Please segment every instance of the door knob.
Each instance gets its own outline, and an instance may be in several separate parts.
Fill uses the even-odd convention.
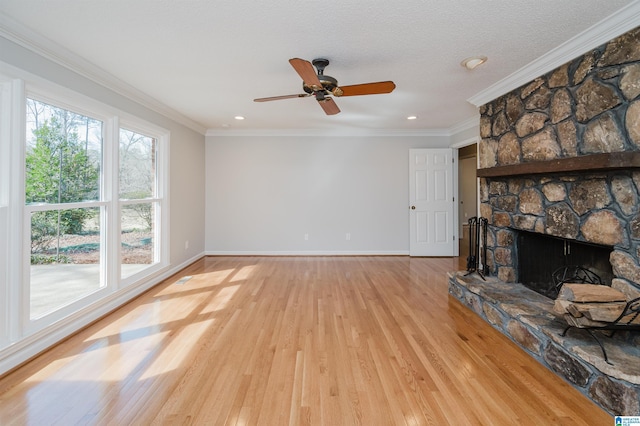
[[[416,207],[415,206],[411,206],[411,209],[414,210],[415,210]]]

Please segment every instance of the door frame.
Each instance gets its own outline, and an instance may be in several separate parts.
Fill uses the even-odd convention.
[[[466,139],[451,145],[456,151],[457,154],[460,149],[474,144],[478,145],[481,139],[479,136],[474,136],[474,137]],[[479,178],[476,178],[476,209],[475,216],[480,218],[480,214],[479,210],[481,201],[480,196],[479,188],[480,188],[479,182]],[[457,166],[454,172],[456,175],[456,196],[458,201],[460,200],[459,187],[459,169]],[[464,235],[460,234],[458,237],[458,251],[460,244],[460,238],[468,237],[468,235]],[[458,221],[460,221],[459,212],[458,212],[456,217]],[[478,161],[479,156],[477,151],[476,154],[476,161]],[[456,202],[456,207],[459,207],[459,202]],[[459,159],[455,162],[459,165]],[[476,164],[476,170],[478,167],[477,162]],[[460,228],[459,223],[457,228]],[[464,242],[468,244],[468,241]]]
[[[415,148],[409,150],[409,191],[409,256],[430,256],[455,257],[459,255],[458,214],[458,204],[456,201],[458,198],[458,161],[457,157],[458,153],[457,149],[450,147],[444,148]],[[451,212],[452,217],[449,218],[451,222],[451,235],[446,238],[454,238],[451,242],[451,250],[441,254],[430,254],[418,253],[415,249],[414,241],[418,238],[414,231],[417,227],[416,220],[417,222],[416,213],[412,209],[412,204],[414,201],[414,194],[411,193],[414,183],[413,169],[411,162],[413,158],[414,152],[421,150],[431,150],[436,151],[449,150],[452,162],[451,167],[448,172],[451,174],[451,195],[452,199],[447,202],[451,203]]]

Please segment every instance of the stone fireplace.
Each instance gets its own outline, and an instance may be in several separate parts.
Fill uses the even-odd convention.
[[[560,326],[549,314],[552,332],[541,330],[541,319],[535,320],[519,318],[515,326],[503,303],[511,296],[499,296],[495,289],[508,289],[519,284],[523,274],[520,242],[522,232],[562,240],[565,245],[584,243],[604,248],[604,254],[595,254],[594,268],[605,269],[607,284],[623,292],[630,299],[640,296],[640,28],[639,27],[589,52],[480,108],[480,141],[478,148],[480,187],[480,215],[488,219],[487,260],[491,285],[456,276],[450,278],[450,292],[531,352],[540,360],[613,414],[640,415],[640,373],[635,366],[632,373],[619,363],[618,368],[625,372],[613,371],[598,363],[594,356],[582,356],[563,346],[568,343],[554,337]],[[626,336],[628,362],[640,365],[639,336]],[[545,263],[543,254],[553,251],[553,241],[539,248],[538,260]],[[575,373],[583,367],[589,368],[588,379],[576,379]],[[534,296],[532,315],[544,305],[544,301]],[[488,298],[476,293],[487,285]],[[536,342],[532,347],[526,347],[532,340]],[[606,392],[616,397],[605,397]]]
[[[492,274],[507,282],[518,282],[515,231],[522,230],[614,247],[610,259],[615,275],[614,285],[640,291],[640,214],[639,205],[640,169],[640,27],[524,86],[482,107],[479,152],[481,215],[489,220],[490,227],[487,260]]]

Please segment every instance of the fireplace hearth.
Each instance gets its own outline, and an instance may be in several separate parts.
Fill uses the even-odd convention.
[[[618,333],[611,337],[603,336],[600,340],[608,355],[608,363],[597,342],[583,330],[573,329],[565,334],[567,322],[553,311],[554,301],[518,283],[507,283],[494,277],[488,277],[484,280],[476,274],[466,275],[465,270],[449,274],[449,292],[451,296],[474,311],[477,315],[510,339],[533,357],[613,415],[639,415],[640,409],[640,334]]]

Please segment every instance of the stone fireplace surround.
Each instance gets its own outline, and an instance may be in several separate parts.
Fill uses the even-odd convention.
[[[480,188],[480,216],[488,218],[489,228],[487,246],[488,281],[459,273],[450,275],[450,293],[516,342],[542,363],[562,377],[613,415],[640,415],[640,336],[632,333],[604,341],[614,366],[604,363],[598,347],[589,335],[579,330],[562,339],[559,335],[565,325],[551,312],[552,301],[518,284],[516,233],[521,230],[614,247],[610,259],[614,275],[611,286],[622,291],[629,299],[640,296],[640,26],[480,108],[480,141],[478,145]]]

